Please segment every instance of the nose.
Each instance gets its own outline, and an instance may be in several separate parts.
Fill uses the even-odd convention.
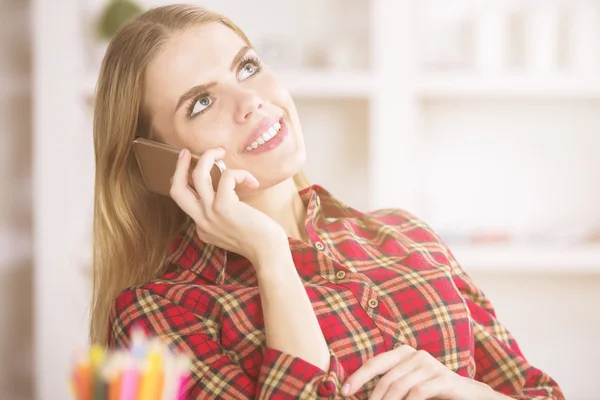
[[[258,111],[262,109],[264,105],[263,101],[257,93],[253,91],[247,90],[239,92],[238,96],[235,114],[234,116],[236,123],[243,124],[252,119],[253,115]]]

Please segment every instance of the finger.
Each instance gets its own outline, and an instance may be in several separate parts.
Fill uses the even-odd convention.
[[[215,198],[215,203],[227,203],[233,200],[239,200],[235,192],[235,188],[242,184],[250,188],[257,188],[260,184],[251,173],[245,170],[226,169],[223,173],[220,179]]]
[[[394,350],[383,353],[376,356],[369,360],[352,375],[346,380],[342,390],[344,395],[351,395],[355,393],[367,382],[379,375],[381,375],[389,371],[395,366],[411,355],[416,352],[412,347],[405,345]]]
[[[391,400],[404,399],[413,388],[426,382],[434,378],[436,372],[425,368],[418,368],[397,379],[391,384],[383,396],[383,400]]]
[[[171,180],[170,193],[169,191],[170,196],[183,211],[187,214],[195,221],[197,221],[199,217],[199,209],[197,200],[195,194],[188,185],[188,174],[191,157],[189,151],[183,149],[181,156],[177,162],[175,171]]]
[[[220,159],[226,154],[224,149],[219,148],[217,149],[211,149],[202,154],[198,160],[197,164],[192,173],[192,179],[196,191],[206,206],[210,207],[213,203],[215,194],[210,173],[216,159]]]
[[[409,356],[409,357],[403,360],[383,376],[378,382],[369,399],[372,400],[381,400],[389,390],[392,385],[395,385],[398,380],[420,368],[420,366],[415,363],[409,361],[413,358]]]
[[[442,375],[438,375],[430,379],[415,385],[410,389],[404,400],[424,400],[436,397],[445,397],[452,394],[452,388],[448,386],[448,380]]]

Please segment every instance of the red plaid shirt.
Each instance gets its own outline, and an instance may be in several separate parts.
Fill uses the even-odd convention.
[[[146,284],[126,290],[114,301],[110,319],[109,346],[129,345],[128,333],[133,325],[141,325],[179,350],[193,355],[193,378],[189,392],[191,398],[338,398],[343,381],[370,358],[404,344],[425,350],[457,374],[484,382],[499,392],[521,399],[564,399],[561,389],[549,376],[528,363],[511,334],[498,322],[491,304],[459,265],[443,242],[426,224],[405,211],[389,210],[361,213],[345,205],[321,187],[315,185],[300,192],[307,207],[306,227],[310,244],[290,238],[290,246],[296,268],[304,284],[331,353],[330,369],[326,372],[300,358],[266,347],[263,318],[255,271],[247,259],[199,241],[193,223],[173,245],[168,259],[175,270]],[[355,394],[357,398],[367,398],[378,381],[376,377]]]

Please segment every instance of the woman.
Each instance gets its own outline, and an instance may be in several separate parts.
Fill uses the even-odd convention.
[[[97,169],[94,233],[95,273],[91,331],[92,340],[113,346],[128,345],[130,328],[139,324],[174,347],[193,355],[193,379],[189,391],[191,398],[335,398],[343,396],[378,399],[449,399],[564,398],[553,379],[528,364],[511,335],[496,319],[492,307],[432,230],[406,211],[384,210],[365,214],[348,207],[320,186],[306,184],[301,169],[306,157],[300,123],[291,97],[260,59],[241,30],[223,16],[193,6],[177,5],[150,10],[122,28],[109,46],[100,74],[93,130]],[[150,193],[145,187],[132,150],[132,140],[139,135],[183,149],[173,179],[169,198]],[[209,171],[218,158],[228,166],[214,192]],[[187,185],[191,153],[203,154],[192,172],[194,189]]]

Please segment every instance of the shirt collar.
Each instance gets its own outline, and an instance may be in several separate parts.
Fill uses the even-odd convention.
[[[203,242],[198,238],[194,221],[190,221],[175,240],[171,244],[167,258],[167,262],[189,270],[209,281],[219,285],[225,283],[227,261],[229,252],[218,247]],[[318,185],[312,185],[298,192],[307,208],[305,224],[310,241],[318,240],[318,235],[325,219],[355,217],[362,214],[343,203],[322,187]]]

